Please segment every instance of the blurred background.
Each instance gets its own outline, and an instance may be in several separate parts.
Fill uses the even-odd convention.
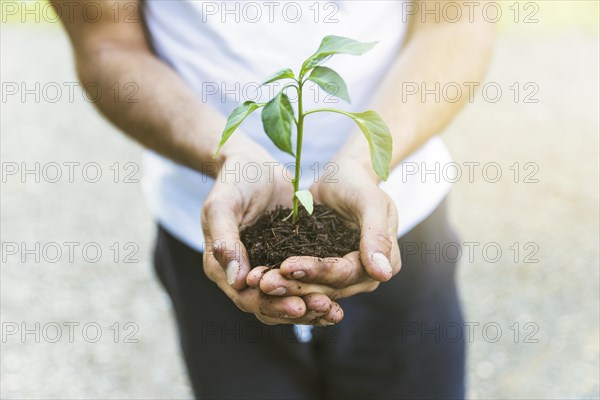
[[[599,324],[599,2],[585,1],[497,1],[502,8],[494,59],[486,79],[503,91],[498,99],[491,88],[487,95],[479,95],[442,135],[464,173],[473,165],[472,179],[463,178],[455,184],[450,201],[451,217],[465,243],[471,243],[472,253],[462,255],[458,277],[468,324],[468,397],[473,399],[524,398],[599,398]],[[2,180],[1,203],[1,318],[2,324],[0,398],[108,399],[125,398],[191,398],[168,299],[155,279],[150,260],[155,229],[141,191],[141,150],[102,119],[77,85],[69,44],[60,24],[8,7],[16,2],[2,1],[1,48],[1,142]],[[43,17],[45,2],[38,2]]]

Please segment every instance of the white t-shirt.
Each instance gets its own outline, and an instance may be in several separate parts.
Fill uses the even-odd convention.
[[[362,41],[379,41],[372,50],[362,56],[336,55],[325,64],[339,72],[347,84],[352,101],[350,105],[329,96],[314,85],[305,88],[305,110],[317,107],[331,107],[354,111],[365,111],[369,108],[371,97],[400,51],[406,29],[400,1],[344,1],[310,2],[301,1],[227,2],[180,0],[150,0],[146,2],[145,19],[156,53],[171,66],[200,98],[225,116],[244,100],[264,101],[281,89],[282,85],[259,88],[260,83],[275,71],[289,67],[296,72],[302,62],[317,49],[322,38],[328,35],[339,35]],[[213,185],[213,179],[147,150],[145,157],[144,189],[152,212],[160,224],[176,237],[198,251],[203,251],[203,237],[200,218],[202,205]],[[380,186],[395,202],[399,215],[399,235],[406,233],[430,214],[449,192],[450,183],[431,175],[422,180],[424,171],[434,171],[452,160],[440,137],[434,137],[393,170],[387,181]],[[350,119],[339,114],[315,113],[305,119],[301,188],[309,188],[320,168],[319,178],[335,173],[335,168],[327,163],[356,128]],[[241,127],[243,132],[269,150],[277,160],[285,164],[293,162],[293,158],[277,149],[263,131],[260,114],[258,110],[245,120]],[[236,131],[230,140],[243,133]]]

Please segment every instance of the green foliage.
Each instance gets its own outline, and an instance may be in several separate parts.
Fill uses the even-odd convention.
[[[391,160],[392,140],[388,127],[379,115],[374,111],[368,111],[360,113],[347,113],[354,120],[361,130],[368,141],[373,169],[382,180],[387,180],[389,173],[389,168]]]
[[[262,121],[265,132],[275,145],[281,150],[293,156],[294,156],[291,141],[291,128],[294,121],[294,112],[288,97],[285,93],[279,92],[274,98],[267,103],[262,112]]]
[[[288,68],[279,71],[274,74],[264,82],[261,84],[264,85],[283,79],[296,79],[292,70]]]
[[[301,190],[296,192],[295,191],[295,196],[300,202],[302,204],[309,214],[309,215],[312,214],[314,207],[313,202],[313,198],[311,192],[308,190]]]
[[[222,137],[217,149],[213,157],[216,157],[222,147],[229,138],[246,117],[250,115],[255,110],[260,107],[258,104],[252,101],[246,101],[241,105],[235,108],[229,116],[226,125],[222,134]]]
[[[282,90],[266,104],[247,101],[233,110],[227,121],[215,157],[226,142],[247,116],[259,108],[264,107],[261,115],[265,133],[279,149],[295,157],[296,164],[295,177],[292,182],[294,187],[293,210],[293,221],[297,221],[299,201],[311,215],[314,207],[311,193],[307,190],[299,190],[300,167],[303,135],[303,121],[307,115],[318,112],[335,112],[348,116],[354,120],[368,141],[373,169],[382,180],[386,180],[389,175],[392,147],[392,137],[386,124],[376,112],[370,111],[356,113],[327,108],[303,111],[302,90],[306,81],[313,81],[324,91],[349,103],[350,98],[346,84],[340,75],[329,67],[320,66],[335,54],[362,55],[374,47],[377,42],[365,43],[338,36],[326,36],[315,53],[305,60],[297,77],[290,68],[280,70],[267,79],[262,85],[285,79],[293,80],[286,87],[294,86],[298,93],[297,118],[287,95]],[[292,124],[296,125],[296,145],[294,149],[291,142]]]
[[[329,59],[333,54],[341,54],[362,55],[374,47],[377,42],[365,43],[360,42],[347,38],[333,35],[331,36],[326,36],[322,41],[317,51],[302,64],[301,75],[304,75],[306,72]]]
[[[343,100],[350,103],[350,99],[346,85],[344,81],[338,73],[328,67],[316,66],[307,79],[316,83],[326,92]]]

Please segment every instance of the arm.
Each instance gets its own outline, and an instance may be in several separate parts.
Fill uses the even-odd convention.
[[[459,84],[480,82],[490,61],[493,39],[493,25],[484,21],[480,14],[472,23],[466,17],[455,23],[445,22],[435,23],[431,16],[422,23],[418,13],[411,22],[405,47],[382,83],[375,97],[374,107],[388,124],[393,138],[393,147],[391,167],[394,167],[433,136],[441,132],[460,111],[469,98],[464,92],[458,102],[443,101],[435,102],[429,95],[424,102],[420,95],[403,96],[401,92],[403,82],[424,83],[426,88],[434,88],[437,81],[442,88],[447,83],[455,82]],[[400,269],[399,251],[397,247],[397,218],[394,204],[377,186],[379,179],[371,167],[367,142],[360,132],[356,132],[347,142],[333,160],[338,163],[340,172],[337,184],[318,183],[313,190],[321,201],[344,212],[360,223],[363,234],[361,238],[361,260],[370,276],[378,279],[391,277],[392,273],[383,274],[372,258],[374,254],[383,253],[391,263],[393,274]],[[468,10],[464,9],[462,16],[469,15]]]
[[[102,114],[129,136],[145,146],[177,162],[214,176],[215,184],[203,207],[202,222],[207,248],[204,255],[204,271],[241,310],[255,314],[262,321],[268,323],[334,323],[342,318],[343,313],[340,307],[326,296],[319,294],[273,298],[265,295],[256,288],[245,288],[246,275],[250,269],[248,258],[239,238],[239,226],[256,218],[267,209],[292,197],[287,183],[269,179],[269,170],[262,171],[260,182],[249,183],[224,173],[221,167],[252,162],[261,164],[266,168],[275,161],[262,147],[241,134],[221,151],[216,161],[211,158],[218,145],[225,120],[219,113],[207,104],[201,102],[176,73],[154,55],[147,42],[140,12],[140,3],[136,2],[137,14],[131,15],[131,1],[125,2],[86,0],[100,7],[102,18],[90,22],[85,20],[81,12],[70,13],[66,11],[74,3],[69,0],[51,0],[59,15],[64,16],[63,22],[73,46],[79,77],[84,84],[93,83],[99,86],[104,94],[95,102]],[[139,89],[135,96],[136,102],[124,101],[127,94],[119,90],[120,98],[113,98],[115,81],[120,87],[133,82]],[[122,8],[118,13],[110,9],[116,5]],[[121,16],[121,20],[115,20],[115,15]],[[241,249],[233,252],[226,250]]]
[[[488,23],[475,13],[474,22],[469,22],[467,9],[463,7],[463,17],[456,23],[445,22],[435,23],[430,15],[423,24],[419,13],[413,16],[404,47],[376,94],[373,109],[377,110],[388,125],[393,137],[392,169],[429,139],[443,130],[461,110],[469,98],[464,83],[479,83],[486,72],[491,56],[493,40],[493,24]],[[378,178],[372,171],[367,144],[360,132],[356,132],[337,155],[336,159],[357,159],[377,182]],[[436,81],[443,87],[446,83],[457,82],[463,89],[462,97],[455,103],[446,101],[434,102],[429,95],[424,102],[421,98],[420,85],[424,84],[427,89],[435,88]],[[402,97],[401,92],[403,82],[416,83],[419,87],[419,94]]]
[[[357,130],[345,144],[333,160],[339,167],[335,183],[318,182],[311,189],[316,201],[327,204],[348,218],[357,222],[361,228],[360,251],[351,253],[341,259],[333,260],[302,257],[284,262],[279,271],[270,271],[260,278],[256,272],[248,276],[250,286],[260,286],[265,293],[279,287],[287,288],[286,293],[298,295],[313,292],[323,293],[333,298],[346,297],[361,292],[374,290],[379,282],[387,280],[400,270],[401,262],[397,239],[397,210],[390,198],[378,187],[379,178],[372,169],[368,145],[361,132]],[[402,98],[401,90],[403,82],[424,83],[428,89],[434,88],[437,81],[442,88],[448,81],[460,84],[479,82],[483,77],[491,56],[493,37],[493,26],[480,18],[471,24],[466,17],[455,23],[443,22],[436,24],[431,16],[423,24],[418,13],[413,18],[404,47],[377,91],[373,107],[388,124],[393,137],[392,169],[435,134],[440,133],[459,112],[469,98],[464,92],[459,102],[432,101],[430,96],[425,103],[419,94]],[[462,15],[469,15],[468,10],[464,9]]]
[[[86,0],[100,7],[102,17],[98,20],[86,20],[81,10],[83,3],[72,13],[67,12],[69,0],[51,0],[52,4],[63,17],[63,22],[72,44],[78,74],[82,83],[99,85],[103,93],[96,102],[99,111],[126,134],[144,146],[179,163],[214,176],[228,154],[260,147],[242,135],[226,147],[217,160],[211,159],[219,141],[219,134],[225,124],[225,119],[209,105],[201,102],[172,69],[154,55],[147,41],[140,11],[141,3],[135,2],[137,10],[136,15],[131,15],[131,1],[125,2]],[[113,97],[115,81],[120,88],[131,82],[139,89],[131,102],[124,98],[131,92],[118,90],[119,98]],[[116,6],[122,8],[117,12],[111,8]]]

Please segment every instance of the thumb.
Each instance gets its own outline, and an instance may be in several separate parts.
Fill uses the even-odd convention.
[[[246,286],[246,277],[250,270],[249,258],[246,250],[239,236],[239,229],[236,214],[231,206],[227,206],[227,202],[205,203],[202,212],[202,225],[205,237],[207,241],[205,251],[211,254],[218,262],[224,270],[227,282],[231,287],[237,290],[243,290]]]
[[[361,261],[367,273],[371,278],[381,282],[389,280],[395,273],[392,261],[392,255],[394,243],[392,241],[395,237],[397,231],[395,213],[390,211],[390,205],[386,195],[382,192],[377,194],[372,191],[361,193],[362,200],[357,202],[358,208],[357,213],[361,228],[360,253]]]

